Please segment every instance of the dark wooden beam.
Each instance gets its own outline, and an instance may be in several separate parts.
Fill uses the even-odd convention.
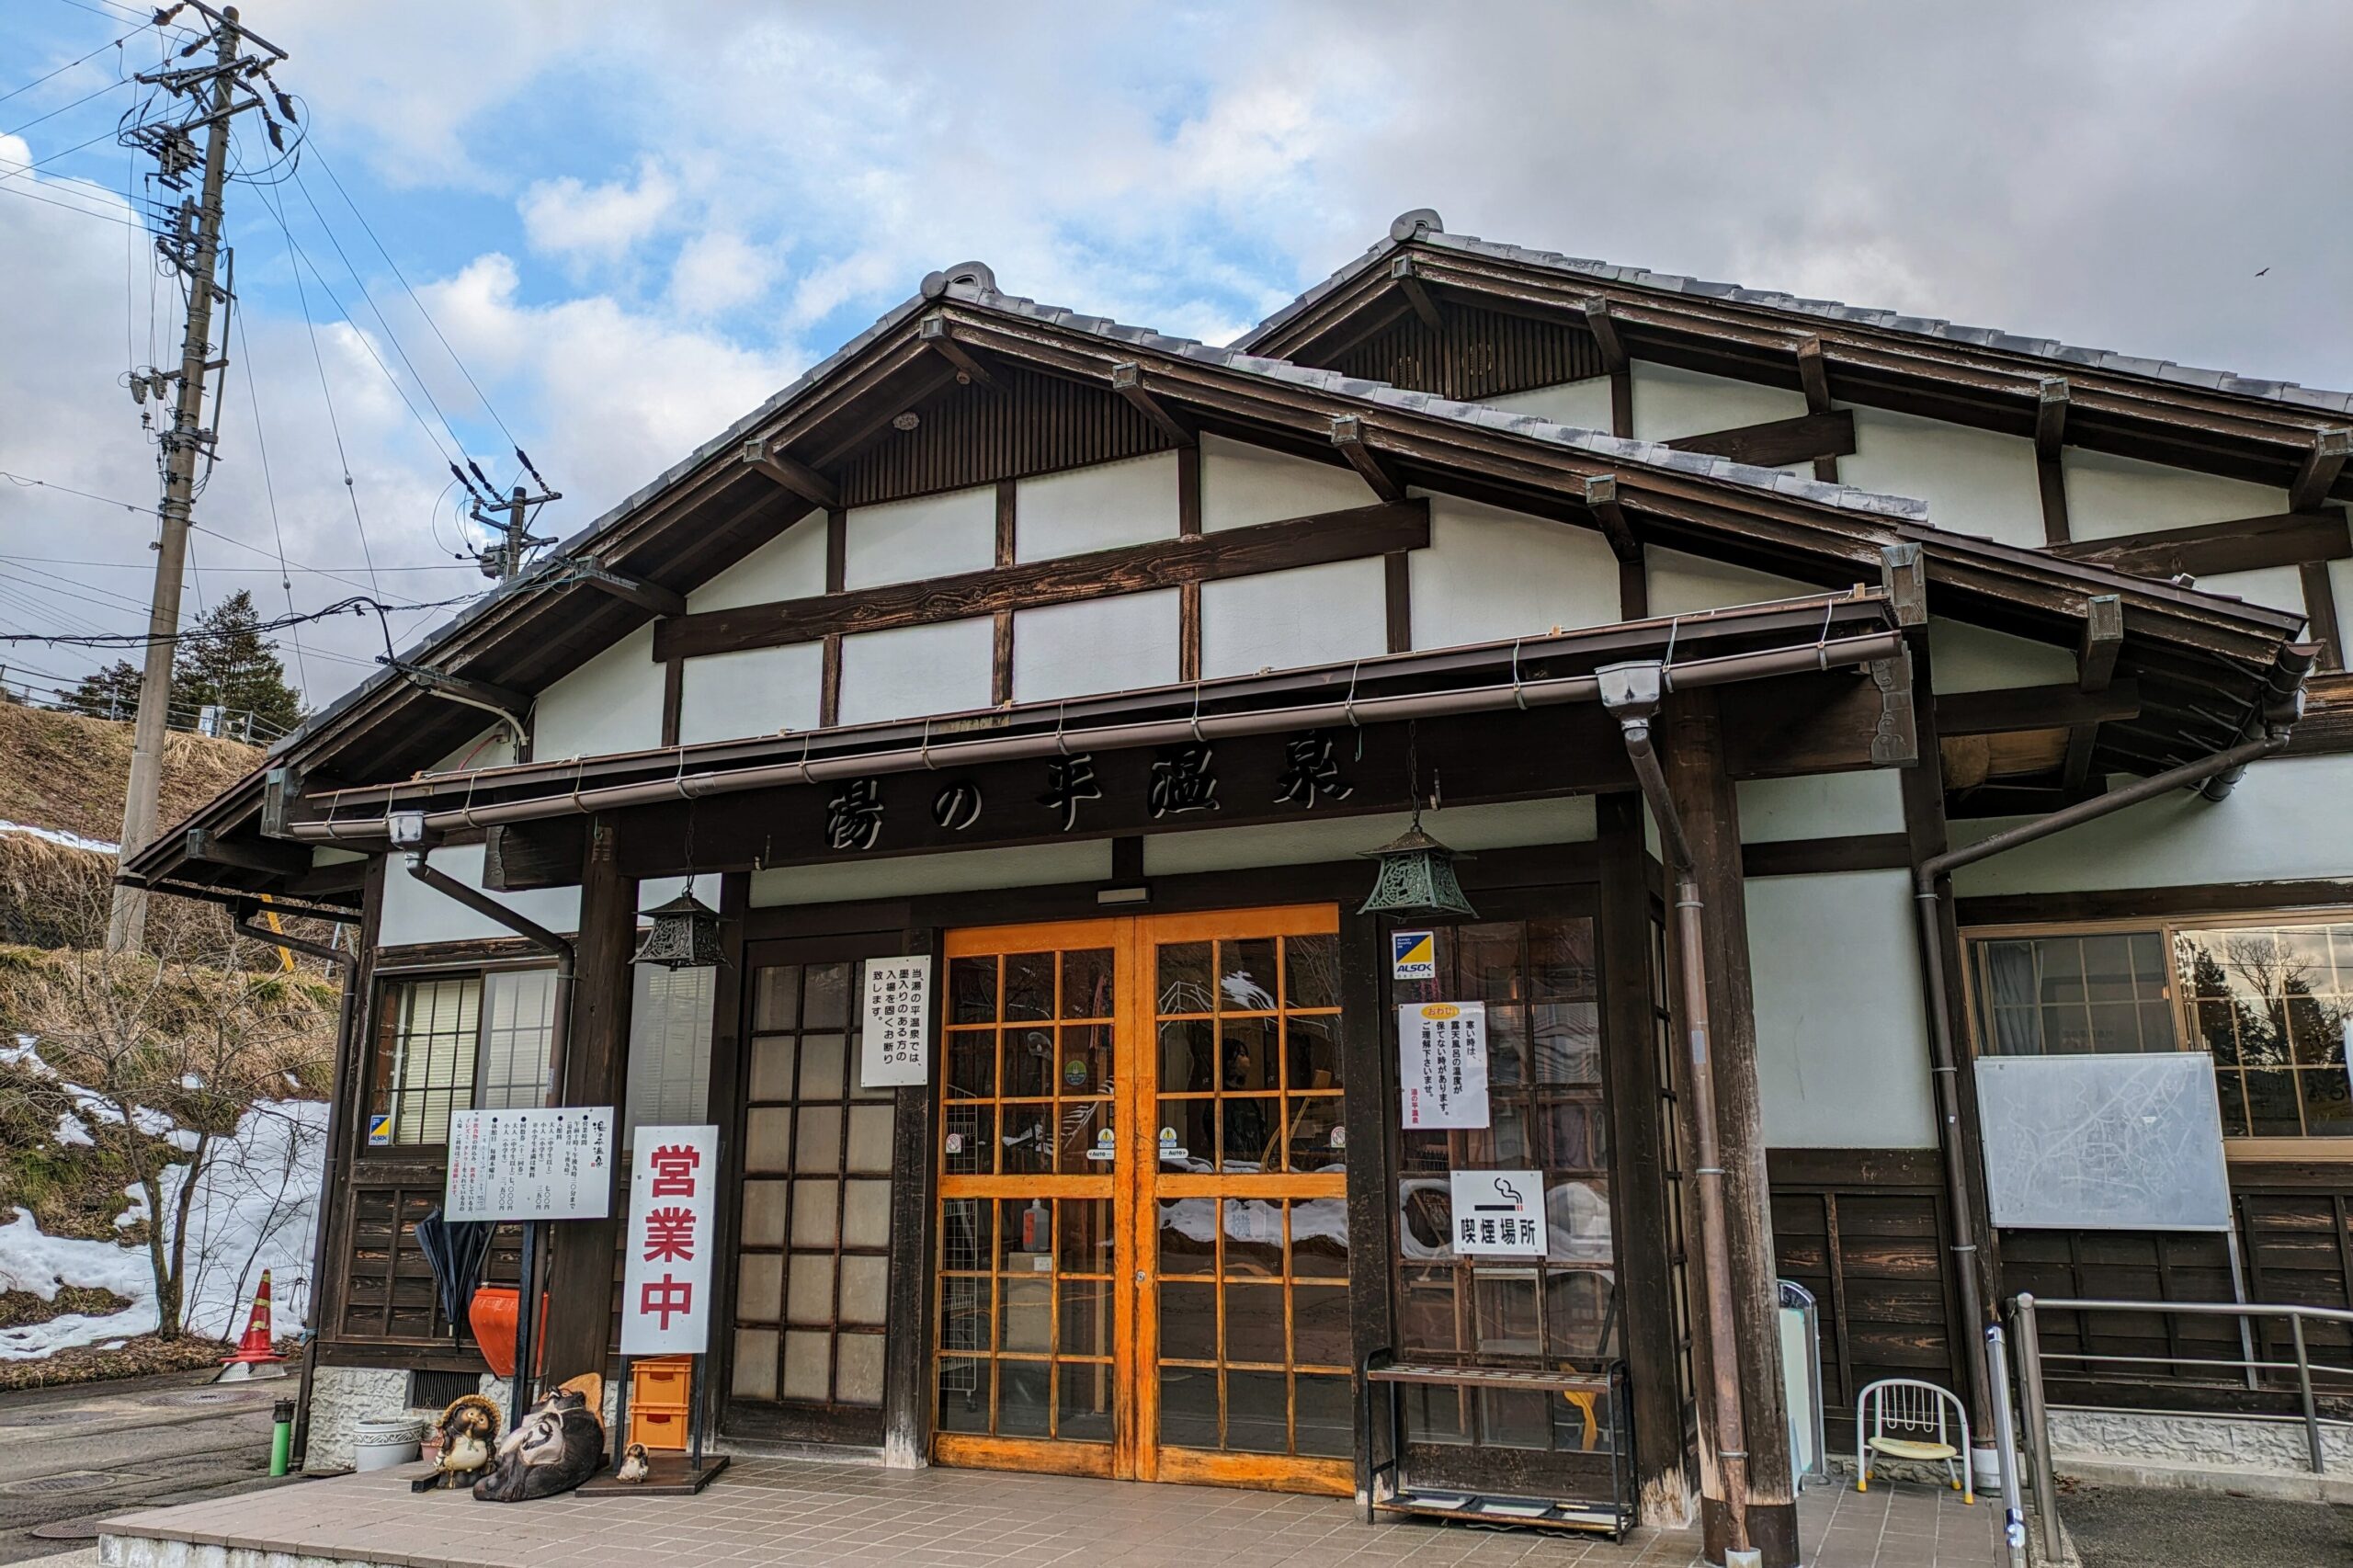
[[[1392,653],[1409,652],[1413,648],[1412,632],[1411,586],[1410,559],[1405,551],[1398,551],[1383,555],[1385,635],[1386,651]]]
[[[402,665],[396,666],[415,687],[433,694],[455,699],[509,716],[518,724],[532,707],[530,695],[489,682],[449,675],[428,667]]]
[[[1592,477],[1582,482],[1583,500],[1620,562],[1641,561],[1642,547],[1627,518],[1618,494],[1617,477],[1613,474]]]
[[[1442,331],[1444,324],[1444,318],[1437,304],[1415,273],[1412,257],[1398,257],[1392,261],[1389,274],[1418,319],[1432,332]]]
[[[830,636],[969,618],[1426,548],[1429,538],[1428,505],[1418,498],[935,578],[691,615],[656,623],[654,657],[692,656],[811,641]]]
[[[544,822],[495,825],[485,830],[483,885],[489,892],[514,892],[579,885],[583,879],[586,837],[585,818],[562,818]]]
[[[661,744],[665,746],[679,745],[683,702],[684,660],[674,657],[665,662],[665,683],[661,728]]]
[[[625,1098],[633,973],[630,960],[637,939],[637,882],[620,872],[611,817],[591,820],[582,877],[576,961],[558,1091],[560,1105],[622,1107]],[[553,1248],[545,1280],[549,1307],[543,1343],[542,1386],[550,1387],[585,1372],[606,1373],[612,1331],[622,1188],[615,1158],[607,1218],[551,1224]]]
[[[2304,562],[2299,567],[2307,617],[2307,637],[2321,645],[2317,666],[2326,672],[2345,669],[2342,623],[2339,619],[2328,562]]]
[[[2127,679],[2109,683],[2097,692],[2085,692],[2073,684],[2006,688],[1947,694],[1936,699],[1938,730],[1942,736],[1974,735],[2094,725],[2106,721],[2137,719],[2143,709],[2137,680]]]
[[[816,506],[834,507],[839,505],[837,490],[831,481],[813,468],[794,459],[771,443],[756,438],[745,441],[741,450],[741,461]]]
[[[1200,677],[1201,633],[1201,585],[1196,582],[1179,585],[1178,678],[1182,681],[1198,681]],[[1176,454],[1177,471],[1178,529],[1179,537],[1199,537],[1203,532],[1201,496],[1201,464],[1199,449],[1197,445],[1179,449]]]
[[[571,563],[570,575],[625,602],[637,606],[656,616],[676,616],[688,613],[685,595],[651,582],[616,573],[594,562],[581,561]]]
[[[1195,444],[1198,436],[1188,425],[1181,421],[1143,385],[1140,366],[1131,362],[1113,365],[1111,370],[1111,389],[1139,412],[1176,446],[1188,447]]]
[[[1769,841],[1743,845],[1743,873],[1748,878],[1905,869],[1912,865],[1909,836],[1903,832],[1824,838]]]
[[[959,383],[978,385],[984,390],[996,391],[996,382],[988,370],[970,350],[955,339],[946,320],[935,315],[925,319],[918,325],[918,340],[953,367]]]
[[[2036,401],[2035,440],[2038,457],[2057,459],[2064,443],[2066,421],[2070,407],[2070,389],[2065,378],[2045,378],[2039,385]]]
[[[2326,500],[2353,451],[2353,428],[2331,428],[2317,432],[2290,484],[2289,504],[2291,511],[2302,512],[2316,509]]]
[[[1850,455],[1857,449],[1853,416],[1850,411],[1836,410],[1675,438],[1663,444],[1677,449],[1713,455],[1756,466],[1776,468],[1820,458]]]
[[[994,616],[992,664],[992,704],[1002,706],[1013,700],[1013,688],[1016,628],[1013,609],[998,609]],[[1014,566],[1017,556],[1017,482],[1007,479],[997,482],[994,563],[999,571]]]
[[[2072,537],[2065,486],[2063,454],[2065,426],[2071,402],[2070,387],[2064,378],[2044,378],[2037,389],[2035,431],[2038,489],[2047,546],[2064,546]]]
[[[1404,486],[1367,445],[1363,419],[1353,415],[1333,418],[1329,436],[1333,445],[1382,501],[1392,503],[1404,501]]]
[[[2196,577],[2345,558],[2353,553],[2345,511],[2337,507],[2256,517],[2054,546],[2052,553],[2139,575],[2165,578],[2187,574]]]
[[[2108,689],[2124,638],[2123,619],[2120,595],[2095,595],[2086,599],[2085,618],[2078,651],[2078,688],[2085,693],[2097,693]]]
[[[186,835],[184,853],[188,860],[265,872],[280,878],[306,873],[313,869],[313,856],[307,846],[272,839],[231,840],[204,828],[190,828]]]
[[[1809,412],[1818,414],[1831,412],[1831,394],[1823,342],[1819,335],[1810,335],[1799,343],[1796,355],[1800,383],[1807,401]]]
[[[1614,375],[1628,369],[1629,359],[1611,312],[1609,301],[1599,297],[1589,297],[1583,301],[1582,310],[1586,326],[1596,339],[1606,369]]]
[[[1797,350],[1797,363],[1801,386],[1806,398],[1809,412],[1819,415],[1831,412],[1831,398],[1827,363],[1820,335],[1810,335],[1802,341]],[[1826,483],[1839,483],[1837,454],[1822,454],[1813,459],[1813,477]]]

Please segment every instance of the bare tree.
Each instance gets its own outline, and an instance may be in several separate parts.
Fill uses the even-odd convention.
[[[218,1264],[191,1233],[190,1217],[209,1182],[254,1180],[235,1138],[248,1117],[287,1116],[282,1103],[324,1081],[332,1056],[336,993],[334,984],[309,971],[244,970],[231,943],[204,963],[176,962],[165,954],[91,949],[16,950],[18,1028],[37,1037],[41,1057],[60,1080],[83,1091],[83,1119],[94,1140],[118,1153],[147,1206],[144,1240],[154,1280],[159,1338],[175,1339],[184,1329],[191,1285]],[[303,1130],[288,1128],[283,1142],[297,1146]],[[283,1192],[292,1175],[280,1172],[278,1189]]]

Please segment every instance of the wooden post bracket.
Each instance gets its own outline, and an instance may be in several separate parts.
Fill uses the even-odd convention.
[[[1421,323],[1434,333],[1444,329],[1444,316],[1416,272],[1411,257],[1398,257],[1392,264],[1390,275]]]
[[[925,318],[917,326],[918,340],[954,367],[959,383],[978,385],[985,390],[995,391],[995,380],[975,356],[954,337],[946,320],[936,315]]]
[[[1174,414],[1144,386],[1140,367],[1133,362],[1121,362],[1111,367],[1111,389],[1140,413],[1172,443],[1180,447],[1193,447],[1197,439],[1195,432]]]
[[[830,508],[839,505],[836,489],[825,476],[765,440],[755,438],[745,440],[741,451],[741,461],[813,505]]]
[[[1335,416],[1331,426],[1330,441],[1382,501],[1392,504],[1405,500],[1404,486],[1366,443],[1364,423],[1358,415]]]

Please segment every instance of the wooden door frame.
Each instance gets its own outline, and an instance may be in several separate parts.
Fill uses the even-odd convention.
[[[1347,940],[1339,908],[1328,902],[979,926],[946,931],[938,940],[944,997],[946,963],[956,957],[1108,948],[1114,955],[1113,1112],[1120,1159],[1109,1175],[949,1176],[938,1140],[928,1156],[934,1183],[930,1210],[935,1232],[940,1205],[957,1197],[996,1202],[1029,1198],[1111,1201],[1115,1238],[1113,1378],[1124,1396],[1115,1404],[1112,1438],[1106,1444],[933,1431],[928,1450],[938,1463],[1147,1481],[1184,1482],[1347,1494],[1353,1483],[1351,1460],[1165,1448],[1159,1441],[1157,1214],[1163,1196],[1226,1197],[1242,1190],[1266,1199],[1347,1198],[1347,1176],[1279,1173],[1160,1173],[1158,1153],[1159,1026],[1154,970],[1157,947],[1169,942],[1325,935]],[[933,1097],[943,1096],[949,1053],[943,1027]],[[931,1367],[942,1357],[936,1306],[928,1317]],[[1348,1292],[1353,1326],[1357,1265],[1352,1248]],[[936,1288],[938,1263],[928,1245],[923,1256]],[[1346,991],[1339,999],[1341,1031],[1348,1017]]]

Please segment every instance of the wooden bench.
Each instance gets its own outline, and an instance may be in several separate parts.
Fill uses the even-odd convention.
[[[1363,1424],[1369,1438],[1373,1430],[1374,1390],[1386,1390],[1390,1457],[1370,1466],[1364,1517],[1370,1521],[1376,1510],[1598,1530],[1619,1540],[1633,1524],[1630,1409],[1624,1364],[1617,1361],[1599,1372],[1529,1368],[1397,1361],[1384,1349],[1369,1355],[1363,1366]],[[1405,1443],[1402,1390],[1410,1387],[1437,1387],[1561,1396],[1579,1413],[1583,1425],[1583,1450],[1590,1453],[1605,1430],[1609,1436],[1611,1483],[1608,1502],[1510,1495],[1472,1488],[1415,1485],[1402,1471]],[[1391,1489],[1384,1497],[1379,1483],[1386,1472]]]

